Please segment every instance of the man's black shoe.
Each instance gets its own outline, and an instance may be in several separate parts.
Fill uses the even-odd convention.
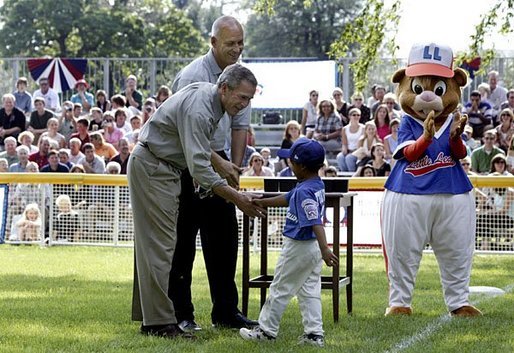
[[[250,329],[254,327],[259,325],[258,321],[251,320],[246,317],[241,313],[236,313],[233,317],[223,320],[219,320],[213,321],[213,326],[218,327],[235,329],[246,328]]]
[[[177,324],[169,324],[167,325],[147,325],[149,326],[142,325],[140,329],[141,333],[145,335],[152,336],[163,337],[172,339],[175,338],[194,339],[194,334],[183,332]]]

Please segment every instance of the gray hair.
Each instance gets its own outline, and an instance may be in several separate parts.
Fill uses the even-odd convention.
[[[223,83],[227,83],[228,88],[232,90],[240,85],[242,81],[247,81],[254,86],[257,86],[257,80],[252,72],[247,68],[239,64],[233,64],[226,67],[218,79],[217,83],[218,87],[221,87]]]
[[[222,28],[226,27],[235,26],[239,27],[242,31],[242,26],[239,21],[235,18],[231,16],[221,16],[215,20],[211,28],[211,37],[218,37],[220,32]]]

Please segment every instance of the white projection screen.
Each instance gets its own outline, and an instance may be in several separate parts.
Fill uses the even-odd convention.
[[[309,98],[309,92],[314,89],[320,91],[320,99],[325,98],[330,98],[333,88],[337,86],[337,79],[338,73],[335,61],[307,61],[255,62],[249,61],[242,64],[249,68],[257,78],[259,85],[252,103],[252,107],[264,109],[293,108],[302,108]]]

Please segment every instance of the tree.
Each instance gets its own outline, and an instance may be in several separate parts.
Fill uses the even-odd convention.
[[[331,43],[335,41],[356,12],[358,2],[347,0],[313,0],[307,7],[302,1],[282,1],[275,3],[273,15],[261,12],[257,14],[251,15],[246,26],[247,34],[247,55],[261,57],[316,57],[322,59],[327,59]]]
[[[45,55],[67,57],[88,57],[101,56],[130,57],[177,56],[194,57],[206,50],[207,45],[186,15],[175,7],[171,0],[115,0],[112,4],[106,0],[61,0],[56,7],[54,0],[6,0],[0,10],[0,22],[4,24],[0,31],[0,54],[7,56],[37,57]]]

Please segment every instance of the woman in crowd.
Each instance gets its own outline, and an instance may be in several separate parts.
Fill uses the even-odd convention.
[[[343,126],[348,124],[349,120],[348,115],[349,105],[343,98],[343,92],[341,88],[337,87],[333,89],[333,91],[332,95],[336,110],[340,117],[343,124]]]
[[[171,96],[172,93],[169,87],[165,85],[163,85],[158,89],[155,100],[155,104],[157,108],[167,99]]]
[[[249,168],[242,174],[245,176],[263,176],[270,177],[274,176],[274,175],[271,169],[267,167],[263,166],[264,162],[264,160],[262,156],[259,152],[254,152],[251,156],[249,162]]]
[[[59,128],[59,122],[57,118],[50,118],[47,123],[47,131],[42,134],[41,137],[47,137],[51,144],[55,145],[56,143],[58,147],[58,149],[66,147],[66,139],[63,135],[58,132]]]
[[[344,127],[342,131],[342,147],[341,151],[337,156],[337,162],[340,170],[344,172],[354,172],[356,167],[357,157],[352,154],[358,147],[359,138],[363,135],[364,128],[363,124],[359,123],[361,116],[361,111],[357,108],[352,108],[349,112],[349,124]]]
[[[489,176],[495,173],[499,173],[499,175],[508,176],[512,176],[512,175],[507,169],[507,160],[504,154],[497,154],[492,158],[491,163],[490,172]]]
[[[33,144],[34,140],[34,135],[32,132],[28,131],[22,131],[18,136],[18,142],[20,145],[24,145],[28,147],[29,151],[29,155],[38,152],[38,147]]]
[[[360,137],[357,150],[352,153],[357,158],[357,165],[364,165],[371,160],[371,150],[372,146],[376,143],[381,143],[381,140],[377,137],[376,127],[373,121],[370,121],[365,124],[364,132],[362,136]]]
[[[373,120],[377,129],[377,134],[379,138],[383,141],[385,137],[391,133],[390,126],[390,119],[387,106],[385,104],[381,104],[375,111]]]
[[[385,158],[390,162],[392,167],[394,164],[394,159],[392,158],[393,154],[396,149],[398,145],[398,131],[400,123],[400,119],[392,119],[389,124],[390,129],[391,133],[384,138]]]
[[[385,151],[383,143],[375,143],[371,148],[370,152],[371,158],[365,165],[371,165],[375,171],[376,176],[380,176],[381,177],[390,175],[391,168],[390,164],[385,160]],[[357,173],[360,171],[357,169]],[[363,166],[358,167],[362,168]]]
[[[326,152],[335,153],[339,152],[341,149],[341,136],[342,124],[341,119],[335,110],[335,105],[330,100],[326,99],[321,101],[319,104],[319,114],[314,131],[313,138],[316,140],[325,148]]]
[[[106,162],[106,163],[118,153],[116,149],[112,144],[105,142],[103,135],[99,132],[93,132],[90,136],[90,142],[94,145],[95,149],[95,154],[103,158]]]
[[[365,123],[370,120],[371,116],[370,108],[364,104],[364,97],[362,93],[360,92],[356,92],[351,96],[352,101],[352,105],[348,108],[349,112],[352,108],[357,108],[361,111],[360,121],[358,121],[362,124],[366,124]]]
[[[111,110],[111,104],[107,97],[107,93],[103,90],[98,90],[96,93],[96,106],[100,109],[102,113],[104,113]]]
[[[308,138],[312,138],[317,119],[317,108],[318,102],[319,92],[313,89],[309,94],[309,101],[304,105],[303,109],[301,125],[301,130]]]
[[[506,153],[509,149],[509,145],[512,138],[514,134],[514,125],[513,121],[514,119],[514,115],[510,109],[506,108],[506,109],[502,110],[500,114],[500,124],[496,128],[497,133],[496,136],[496,145],[500,148]]]

